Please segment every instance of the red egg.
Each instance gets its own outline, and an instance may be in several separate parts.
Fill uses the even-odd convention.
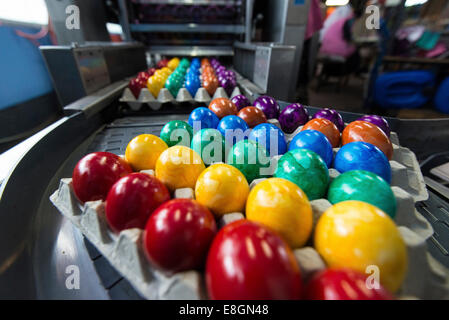
[[[167,66],[169,60],[167,59],[163,59],[159,61],[158,62],[156,66],[157,69],[160,69]]]
[[[228,299],[243,300],[274,299],[299,299],[301,295],[301,274],[292,251],[284,241],[273,231],[258,223],[242,219],[232,223],[220,230],[213,242],[208,255],[206,266],[206,279],[207,287],[210,298],[220,300]]]
[[[168,190],[162,182],[153,176],[143,173],[132,173],[118,180],[111,188],[107,196],[105,209],[107,222],[113,231],[118,232],[126,229],[135,228],[144,229],[147,220],[154,210],[162,204],[170,199],[170,195]]]
[[[114,154],[107,152],[94,152],[85,156],[78,162],[73,171],[72,178],[73,189],[76,195],[81,202],[100,200],[104,200],[113,184],[122,177],[132,172],[131,168],[125,160]]]
[[[128,86],[131,91],[135,97],[137,99],[139,96],[142,88],[145,88],[147,84],[147,82],[145,79],[137,77],[138,78],[135,78],[131,79]]]
[[[144,71],[143,72],[139,72],[137,76],[137,78],[143,79],[146,83],[149,77],[150,77],[149,73],[148,73]]]
[[[156,70],[155,68],[149,68],[147,71],[147,72],[151,78],[152,74],[153,76]]]
[[[216,224],[212,213],[204,206],[195,200],[187,199],[174,199],[160,206],[151,216],[146,225],[144,239],[144,246],[148,259],[159,268],[168,272],[176,272],[201,268],[204,264],[208,250],[216,232]]]
[[[379,284],[377,288],[368,279],[368,286],[367,283],[367,275],[348,269],[326,269],[315,274],[308,283],[305,289],[305,299],[312,300],[390,300],[394,299],[390,293]]]

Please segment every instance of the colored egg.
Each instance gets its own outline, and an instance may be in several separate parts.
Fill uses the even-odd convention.
[[[272,124],[268,123],[262,123],[253,128],[248,138],[257,142],[265,148],[270,156],[280,155],[284,154],[287,150],[287,145],[284,134],[279,128]]]
[[[309,119],[309,114],[306,108],[302,104],[297,103],[286,106],[282,111],[279,116],[279,120],[282,130],[287,133],[292,133],[300,126],[305,124]]]
[[[394,219],[396,212],[396,199],[388,183],[383,179],[377,175],[371,172],[362,170],[354,170],[345,172],[332,181],[329,187],[328,194],[328,200],[333,204],[349,200],[356,200],[369,203],[377,207],[382,210]]]
[[[380,149],[373,145],[368,143],[358,141],[360,142],[354,142],[344,145],[337,153],[334,160],[334,168],[341,173],[353,170],[364,170],[375,173],[389,183],[391,183],[391,167],[389,162],[384,153]]]
[[[335,124],[341,133],[342,130],[343,132],[344,126],[344,122],[342,116],[335,110],[327,108],[321,110],[314,114],[313,118],[323,118],[329,120]]]
[[[405,277],[407,266],[407,250],[401,235],[393,221],[386,213],[374,206],[365,202],[357,201],[346,201],[335,204],[327,210],[319,219],[315,230],[314,239],[315,248],[330,268],[349,268],[362,273],[366,272],[367,267],[372,266],[379,268],[380,283],[387,289],[394,293],[399,289]]]
[[[189,77],[186,78],[185,83],[185,87],[189,92],[192,97],[196,97],[195,96],[198,90],[201,86],[200,80],[199,80],[198,76],[194,77],[192,76],[191,78]]]
[[[191,148],[200,155],[203,161],[207,166],[215,162],[224,162],[225,156],[225,141],[222,135],[217,129],[207,128],[199,131],[194,134],[191,144]]]
[[[254,141],[250,140],[242,140],[233,146],[228,155],[227,163],[233,166],[243,173],[249,184],[254,180],[268,175],[267,169],[270,165],[270,159],[265,148]]]
[[[145,228],[144,238],[143,242],[146,255],[152,264],[163,270],[171,273],[202,268],[205,262],[210,245],[216,233],[216,224],[212,213],[205,207],[194,200],[188,199],[175,199],[167,202],[157,208],[149,218]]]
[[[376,115],[365,115],[358,119],[359,120],[369,122],[377,126],[389,137],[391,132],[390,127],[386,119],[380,116]]]
[[[371,123],[363,121],[354,121],[349,124],[345,129],[342,134],[342,145],[352,142],[359,141],[370,143],[376,146],[386,155],[389,160],[391,160],[393,155],[393,148],[392,144],[390,140],[384,132],[377,126]]]
[[[153,176],[143,173],[132,173],[118,180],[110,189],[106,200],[105,213],[106,221],[113,231],[118,233],[123,230],[134,228],[144,229],[146,222],[155,209],[170,199],[170,193],[162,182]]]
[[[233,102],[226,98],[216,98],[211,101],[209,105],[209,109],[216,114],[219,119],[221,119],[226,116],[231,115],[235,115],[238,113],[237,108]]]
[[[219,122],[219,118],[209,109],[204,107],[201,107],[194,109],[189,116],[188,122],[190,126],[194,129],[195,132],[201,130],[199,129],[211,128],[216,129],[218,125]]]
[[[195,187],[195,196],[196,200],[210,209],[217,218],[227,213],[238,212],[244,212],[246,200],[249,192],[249,185],[244,175],[239,170],[232,166],[227,164],[213,164],[201,173]]]
[[[248,137],[249,133],[247,131],[249,128],[245,121],[239,117],[235,115],[230,115],[222,118],[219,123],[217,127],[218,130],[222,135],[225,139],[226,142],[229,147],[242,140]]]
[[[147,84],[147,80],[146,79],[137,77],[139,78],[135,78],[131,79],[128,85],[129,88],[133,94],[136,99],[138,99],[139,96],[142,88],[145,88]]]
[[[242,108],[238,113],[237,116],[241,118],[247,123],[250,128],[253,128],[258,125],[262,123],[266,123],[267,121],[265,114],[259,109],[255,107],[250,106]]]
[[[292,251],[285,242],[274,232],[261,224],[242,219],[227,225],[219,231],[210,248],[206,265],[206,281],[209,298],[217,300],[229,299],[248,300],[300,299],[302,286],[301,274]]]
[[[316,118],[307,122],[301,130],[314,130],[318,131],[322,133],[327,137],[333,148],[338,148],[340,145],[340,140],[341,136],[340,132],[334,123],[326,119],[320,118]]]
[[[324,270],[316,272],[308,282],[305,291],[304,298],[307,300],[391,300],[395,298],[379,283],[368,288],[367,274],[358,272],[350,269],[340,268],[329,268]]]
[[[112,185],[122,177],[132,173],[132,169],[126,161],[120,157],[110,152],[94,152],[83,157],[76,165],[72,174],[72,180],[73,190],[78,199],[83,203],[87,201],[105,200]]]
[[[171,191],[181,188],[194,188],[197,178],[205,168],[205,166],[200,156],[190,148],[183,146],[173,146],[164,151],[157,160],[155,170],[156,177],[162,181],[169,189]]]
[[[269,178],[256,185],[250,192],[246,205],[246,216],[248,220],[259,222],[271,228],[275,231],[293,248],[297,248],[303,246],[309,238],[312,230],[312,211],[310,203],[305,193],[294,183],[285,179],[279,178]]]
[[[331,145],[329,141],[324,134],[318,131],[314,130],[304,130],[295,135],[295,136],[290,143],[289,147],[289,151],[297,149],[307,149],[313,151],[319,155],[323,159],[329,169],[330,165],[331,166],[333,158],[333,150]]]
[[[147,87],[150,92],[153,96],[155,98],[157,98],[158,95],[161,88],[162,88],[162,84],[160,78],[156,77],[156,75],[155,75],[151,77],[150,77],[147,82]]]
[[[295,149],[284,154],[279,160],[274,176],[278,178],[284,178],[298,185],[306,194],[309,200],[324,198],[329,182],[329,175],[327,166],[319,155],[312,151],[307,149]]]
[[[175,145],[181,145],[185,146],[190,147],[191,142],[193,135],[193,129],[189,124],[184,121],[178,120],[174,120],[167,123],[162,129],[160,134],[160,138],[166,143],[169,148]]]
[[[236,106],[238,111],[239,111],[244,108],[250,106],[251,104],[249,100],[246,96],[240,94],[240,95],[233,96],[231,100]]]
[[[148,134],[142,134],[132,139],[127,146],[125,153],[126,160],[131,166],[135,171],[146,170],[150,169],[153,170],[155,169],[156,162],[162,152],[168,148],[167,144],[163,140],[158,137],[154,135]]]
[[[214,96],[213,95],[219,86],[219,84],[218,79],[214,76],[209,76],[211,77],[203,78],[202,85],[206,90],[210,96]]]
[[[280,108],[276,100],[273,98],[269,96],[259,96],[254,102],[254,107],[261,109],[264,113],[267,119],[271,119],[273,118],[277,119],[279,116]]]
[[[168,61],[167,66],[169,68],[172,70],[175,70],[178,66],[180,62],[179,58],[177,58],[175,57]]]

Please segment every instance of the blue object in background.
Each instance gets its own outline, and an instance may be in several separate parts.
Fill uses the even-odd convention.
[[[17,35],[14,30],[20,30],[26,33],[32,34],[37,33],[40,29],[28,27],[13,27],[2,25],[0,28],[0,91],[0,109],[4,109],[26,101],[49,93],[53,91],[53,86],[44,61],[38,47],[28,40]],[[51,45],[50,37],[48,35],[38,41],[42,45]]]
[[[291,142],[289,146],[289,151],[297,149],[307,149],[313,151],[319,155],[323,160],[326,164],[329,169],[331,165],[333,158],[333,151],[332,146],[326,136],[322,133],[318,131],[314,130],[304,130],[295,135]]]
[[[378,175],[390,184],[391,182],[391,166],[386,156],[380,149],[373,145],[365,142],[358,141],[349,143],[341,147],[341,148],[337,153],[334,160],[334,168],[341,173],[353,170],[363,170],[372,172]]]
[[[222,135],[224,137],[228,147],[232,146],[238,142],[248,137],[246,132],[249,128],[246,122],[241,118],[235,115],[229,115],[222,118],[219,123],[217,127],[218,130]]]
[[[270,157],[284,154],[287,150],[287,145],[284,133],[276,126],[272,124],[268,123],[262,123],[253,128],[250,134],[248,139],[255,141],[262,145],[267,151]],[[277,150],[271,148],[272,146],[277,148]]]
[[[440,85],[436,94],[434,98],[434,102],[436,109],[443,113],[449,114],[449,77],[445,79],[444,79]]]
[[[195,109],[191,112],[191,113],[188,120],[189,125],[193,128],[195,132],[201,130],[201,129],[210,128],[216,129],[220,120],[219,119],[212,111],[205,107],[199,107]],[[199,127],[198,125],[199,122]]]
[[[423,91],[425,88],[434,86],[435,78],[434,73],[427,71],[401,71],[382,74],[376,79],[375,86],[375,100],[378,105],[383,108],[410,109],[418,108],[428,102],[430,98],[424,95]]]

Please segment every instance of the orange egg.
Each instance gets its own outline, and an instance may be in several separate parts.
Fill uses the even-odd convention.
[[[212,100],[209,105],[209,109],[214,112],[217,116],[217,117],[221,119],[222,118],[229,115],[236,115],[238,112],[237,108],[234,103],[230,100],[226,98],[217,98],[213,100]]]
[[[219,83],[216,77],[212,77],[204,79],[202,85],[206,90],[209,94],[209,95],[213,96],[213,95],[219,86]]]
[[[316,118],[307,122],[304,126],[301,131],[304,130],[314,130],[318,131],[322,133],[327,137],[333,148],[338,148],[340,145],[340,132],[334,123],[326,119],[320,118]]]
[[[238,116],[244,120],[248,125],[251,129],[259,124],[267,122],[266,116],[265,115],[261,109],[252,106],[248,106],[248,107],[243,108],[238,112],[237,116]]]
[[[342,136],[342,145],[357,141],[362,141],[377,146],[386,156],[391,161],[393,154],[393,148],[392,144],[390,140],[384,132],[377,126],[371,123],[363,121],[358,120],[350,123],[343,131]]]

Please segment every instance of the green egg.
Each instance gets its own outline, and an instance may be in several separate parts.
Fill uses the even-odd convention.
[[[229,152],[227,159],[227,163],[235,167],[243,173],[249,183],[256,179],[263,177],[267,177],[268,175],[267,171],[270,164],[270,159],[266,150],[263,146],[252,140],[245,139],[236,143]]]
[[[329,182],[329,173],[326,164],[318,154],[308,149],[295,149],[284,154],[279,160],[274,176],[280,178],[286,179],[298,185],[305,193],[310,200],[313,200],[325,197],[326,192]]]
[[[396,200],[389,184],[379,176],[371,172],[360,170],[354,170],[352,171],[348,171],[340,175],[330,184],[328,192],[328,200],[333,204],[349,200],[357,200],[369,203],[377,207],[393,218],[396,216]]]
[[[223,137],[217,129],[207,128],[199,131],[194,134],[191,144],[191,148],[200,155],[203,161],[207,165],[217,162],[224,162],[225,154],[225,141]]]
[[[189,124],[184,121],[176,120],[167,123],[162,129],[160,134],[160,138],[170,147],[177,145],[181,145],[189,147],[193,136],[193,128]]]

